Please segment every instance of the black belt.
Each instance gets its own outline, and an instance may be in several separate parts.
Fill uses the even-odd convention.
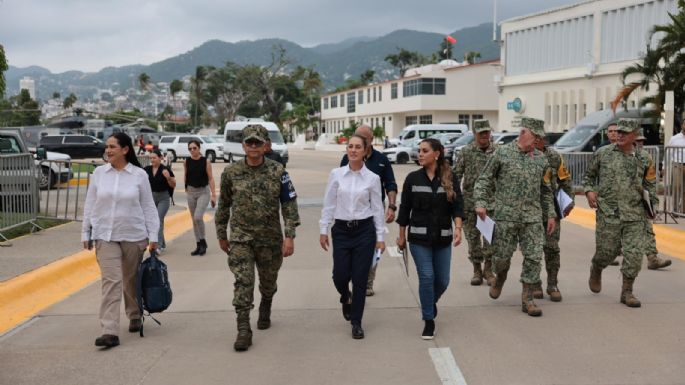
[[[336,219],[334,224],[348,228],[356,228],[360,226],[373,221],[373,217],[369,217],[365,219],[355,220],[342,220]]]

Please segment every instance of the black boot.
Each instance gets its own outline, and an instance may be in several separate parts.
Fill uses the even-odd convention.
[[[192,251],[191,251],[190,255],[193,256],[201,255],[200,254],[201,246],[201,242],[196,242],[196,249]]]
[[[207,248],[207,244],[205,239],[201,239],[199,243],[200,243],[200,245],[198,249],[198,255],[203,256],[206,254]]]

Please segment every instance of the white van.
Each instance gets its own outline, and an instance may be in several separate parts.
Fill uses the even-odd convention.
[[[227,122],[224,131],[224,148],[223,155],[225,161],[229,161],[232,157],[242,157],[245,155],[242,147],[242,131],[245,126],[252,124],[258,124],[264,126],[267,130],[272,143],[272,150],[280,154],[286,164],[288,161],[288,150],[282,135],[278,127],[275,123],[258,120],[249,120],[247,121],[241,121]]]
[[[400,146],[405,147],[410,147],[419,141],[430,137],[433,135],[441,133],[457,133],[462,134],[469,132],[469,127],[465,124],[417,124],[408,126],[401,132],[401,142]]]

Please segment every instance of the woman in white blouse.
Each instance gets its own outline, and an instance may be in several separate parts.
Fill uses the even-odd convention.
[[[129,332],[138,332],[141,326],[141,315],[136,300],[137,270],[147,246],[152,250],[157,248],[159,220],[147,174],[141,167],[135,154],[131,138],[123,133],[116,133],[106,140],[106,153],[109,163],[96,168],[91,177],[86,197],[82,230],[82,240],[84,248],[91,250],[95,242],[96,256],[102,276],[102,297],[99,316],[103,334],[95,340],[95,345],[108,348],[119,345],[119,325],[121,296],[123,291],[126,314],[130,321]]]
[[[354,134],[349,140],[347,147],[349,164],[331,171],[326,189],[320,223],[320,243],[322,248],[327,251],[329,246],[328,227],[333,223],[331,231],[333,248],[333,279],[335,287],[340,294],[343,317],[352,323],[352,335],[354,339],[364,338],[364,332],[361,325],[365,302],[367,280],[375,250],[384,251],[384,210],[381,198],[381,184],[378,176],[365,167],[364,158],[368,144],[363,137]],[[348,289],[352,280],[352,294]]]

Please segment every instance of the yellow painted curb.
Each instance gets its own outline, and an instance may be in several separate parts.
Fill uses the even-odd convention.
[[[685,250],[682,246],[685,239],[685,231],[679,230],[665,225],[655,224],[653,228],[656,236],[657,248],[660,252],[685,261]],[[576,207],[565,220],[575,224],[589,229],[594,230],[596,221],[595,216],[595,211],[591,209]]]
[[[67,183],[63,183],[60,185],[68,184],[66,185],[72,186],[76,186],[78,185],[83,186],[87,186],[89,182],[89,180],[87,179],[81,178],[79,179],[70,179]]]
[[[84,250],[77,253],[8,280],[0,283],[0,335],[19,325],[47,307],[59,302],[100,278],[100,270],[95,257],[95,252],[91,250]],[[192,227],[192,220],[187,210],[165,218],[165,236],[167,240],[175,239]],[[207,221],[212,219],[212,215],[206,214],[203,220]]]

